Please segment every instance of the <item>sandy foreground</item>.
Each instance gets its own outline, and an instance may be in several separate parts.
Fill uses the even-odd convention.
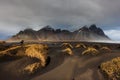
[[[101,73],[98,68],[99,64],[107,60],[109,60],[116,57],[120,56],[120,54],[118,53],[108,53],[110,54],[105,54],[100,56],[94,57],[84,56],[86,57],[78,57],[76,56],[70,57],[64,60],[64,61],[61,65],[56,68],[55,68],[52,70],[42,75],[36,77],[30,80],[74,80],[72,79],[79,80],[106,80]]]
[[[100,71],[98,67],[101,63],[105,61],[110,60],[116,57],[120,57],[120,50],[113,50],[112,52],[108,53],[103,53],[95,56],[89,55],[79,55],[77,54],[81,54],[79,50],[78,51],[73,49],[73,53],[78,55],[67,56],[60,53],[60,49],[58,48],[51,48],[49,55],[51,57],[51,61],[50,61],[49,65],[44,68],[37,71],[33,74],[29,75],[27,74],[19,73],[19,70],[26,66],[27,65],[35,62],[37,60],[32,59],[28,57],[24,57],[20,58],[14,57],[10,58],[8,57],[0,58],[0,80],[107,80]]]

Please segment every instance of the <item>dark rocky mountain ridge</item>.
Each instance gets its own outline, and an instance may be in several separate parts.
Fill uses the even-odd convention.
[[[94,24],[89,27],[85,26],[79,29],[72,32],[68,30],[55,29],[50,26],[49,25],[44,27],[41,29],[37,31],[36,31],[32,29],[25,29],[24,31],[20,31],[20,32],[13,36],[9,39],[7,40],[34,40],[47,41],[45,40],[50,41],[54,41],[58,40],[56,41],[63,40],[78,40],[76,41],[83,40],[87,41],[92,40],[109,40],[111,39],[107,36],[105,34],[101,28],[96,27],[96,25]]]

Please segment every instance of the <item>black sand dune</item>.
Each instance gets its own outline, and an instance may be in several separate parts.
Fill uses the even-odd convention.
[[[99,68],[99,66],[102,62],[110,60],[116,57],[120,57],[120,51],[118,47],[113,44],[106,45],[109,46],[110,47],[114,45],[114,50],[113,48],[111,52],[103,53],[101,53],[97,55],[81,55],[82,51],[86,50],[83,48],[71,48],[72,51],[74,55],[71,56],[67,54],[67,55],[61,51],[65,48],[60,46],[62,44],[60,43],[58,44],[53,45],[49,44],[48,46],[49,46],[48,52],[49,60],[46,62],[48,62],[46,66],[42,68],[36,69],[38,70],[31,74],[29,74],[24,72],[20,72],[24,67],[30,64],[37,62],[39,62],[39,60],[35,58],[33,58],[26,56],[22,57],[12,56],[0,56],[0,79],[3,80],[107,80],[100,71]],[[72,43],[73,47],[74,47],[76,43]],[[86,46],[91,46],[91,44],[86,44]],[[104,44],[105,47],[106,44]]]
[[[32,79],[33,80],[49,80],[47,79],[52,80],[72,80],[74,78],[76,80],[108,80],[106,79],[105,79],[103,75],[101,73],[98,67],[102,62],[106,61],[119,56],[120,58],[120,54],[118,53],[107,53],[105,54],[101,54],[103,55],[93,57],[89,56],[80,56],[82,57],[74,56],[70,57],[65,59],[64,63],[62,64],[58,67],[54,69],[49,72],[47,72],[47,73]]]
[[[41,69],[38,69],[37,72],[36,70],[34,74],[29,74],[22,72],[19,71],[21,70],[26,66],[33,63],[38,62],[39,62],[39,60],[35,58],[25,57],[11,56],[7,55],[3,56],[0,56],[0,79],[5,80],[29,80],[34,77],[37,76],[44,74],[47,72],[48,72],[57,67],[61,64],[63,63],[65,55],[64,57],[64,54],[61,54],[59,50],[58,52],[56,48],[56,51],[54,47],[54,52],[52,47],[49,52],[51,53],[49,55],[48,53],[49,59],[49,60],[45,67]]]

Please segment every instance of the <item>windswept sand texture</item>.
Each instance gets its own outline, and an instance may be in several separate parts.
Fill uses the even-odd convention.
[[[108,80],[101,71],[99,66],[104,62],[120,56],[119,44],[91,43],[78,43],[80,42],[75,43],[71,42],[72,43],[63,43],[59,42],[61,43],[51,43],[35,44],[31,44],[33,43],[21,45],[16,43],[16,45],[14,42],[14,46],[12,44],[5,46],[7,45],[2,46],[6,49],[0,49],[0,79],[3,80]],[[91,55],[91,54],[95,54],[96,55]],[[97,47],[95,46],[93,45],[97,45]]]

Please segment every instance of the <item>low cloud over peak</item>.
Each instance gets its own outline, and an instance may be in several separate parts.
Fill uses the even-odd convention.
[[[101,27],[103,29],[108,29],[106,30],[113,29],[117,26],[120,26],[120,23],[117,21],[120,21],[120,15],[119,17],[120,11],[120,0],[0,0],[0,29],[2,32],[2,33],[6,31],[7,32],[11,34],[15,34],[19,30],[23,29],[29,26],[36,29],[40,29],[42,27],[46,25],[54,25],[53,27],[57,27],[56,25],[61,25],[65,24],[70,25],[74,25],[72,26],[68,26],[66,27],[70,29],[75,29],[81,26],[85,25],[89,25],[94,23]],[[18,29],[15,29],[16,28]]]

